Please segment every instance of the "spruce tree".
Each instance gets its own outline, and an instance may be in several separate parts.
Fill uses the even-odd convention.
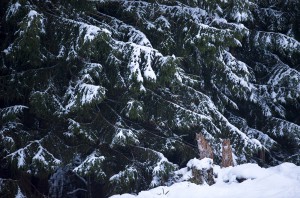
[[[45,195],[52,197],[106,197],[116,193],[134,193],[160,185],[171,185],[174,181],[174,171],[185,165],[188,160],[199,156],[195,137],[198,132],[211,144],[215,163],[220,164],[222,157],[221,149],[223,139],[229,139],[234,156],[234,163],[254,162],[266,166],[288,161],[299,164],[300,126],[300,75],[299,71],[300,59],[300,3],[296,0],[283,1],[234,0],[222,1],[218,0],[142,1],[97,1],[59,0],[39,1],[9,0],[0,2],[0,51],[0,196],[13,196],[19,195],[39,197]],[[264,160],[259,158],[259,150],[267,152]]]

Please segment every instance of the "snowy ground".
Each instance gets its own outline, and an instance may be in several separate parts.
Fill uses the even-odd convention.
[[[218,176],[215,184],[211,186],[205,185],[197,185],[186,181],[184,182],[176,183],[169,187],[161,186],[147,191],[143,191],[136,195],[125,194],[112,196],[111,198],[160,198],[164,197],[173,198],[197,198],[201,197],[206,198],[300,198],[300,166],[297,166],[291,163],[284,163],[278,166],[265,169],[255,164],[245,164],[221,169],[219,166],[214,166],[214,171]],[[236,178],[245,178],[246,180],[241,183],[236,182]]]

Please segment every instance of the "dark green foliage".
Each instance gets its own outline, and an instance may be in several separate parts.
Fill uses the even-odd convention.
[[[68,0],[37,1],[9,0],[0,3],[0,186],[0,195],[15,196],[18,192],[33,197],[44,195],[55,197],[107,197],[116,193],[134,193],[160,185],[170,185],[174,181],[174,171],[183,166],[192,158],[199,157],[194,134],[201,133],[211,145],[215,156],[214,163],[220,163],[222,139],[230,139],[236,163],[256,162],[266,166],[288,161],[299,164],[300,128],[300,72],[300,42],[300,4],[296,1],[217,0],[179,1],[90,1]],[[262,150],[266,151],[265,162],[258,158],[257,153]]]

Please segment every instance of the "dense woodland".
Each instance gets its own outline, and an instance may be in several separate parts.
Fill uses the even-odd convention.
[[[254,162],[266,167],[288,161],[300,166],[300,0],[140,0],[103,0],[97,1],[75,0],[0,0],[0,197],[106,197],[118,193],[134,193],[161,185],[170,185],[177,181],[174,171],[185,166],[190,159],[199,156],[196,139],[196,133],[203,135],[213,149],[214,163],[221,164],[222,139],[230,139],[234,163]]]

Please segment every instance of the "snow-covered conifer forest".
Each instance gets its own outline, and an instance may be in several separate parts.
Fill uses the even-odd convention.
[[[116,194],[129,193],[133,194],[159,186],[168,186],[179,182],[178,172],[186,166],[191,159],[200,158],[195,134],[201,134],[209,144],[213,153],[214,165],[222,165],[222,140],[227,139],[231,144],[234,165],[250,163],[263,167],[276,166],[289,161],[288,167],[300,166],[300,0],[99,0],[0,0],[0,197],[108,197]]]

